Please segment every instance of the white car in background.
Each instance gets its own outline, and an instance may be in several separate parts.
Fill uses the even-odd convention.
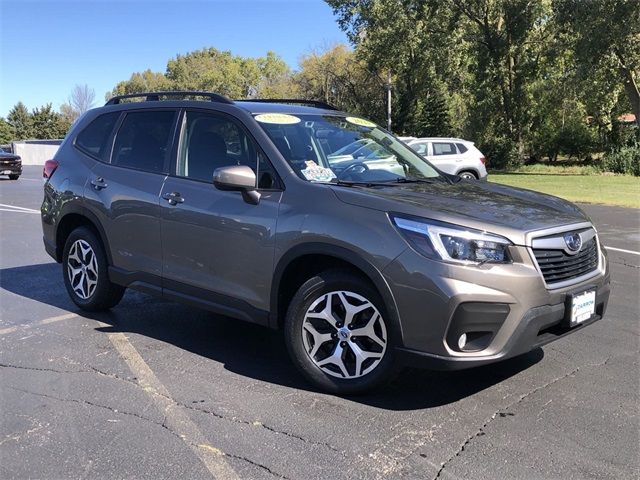
[[[473,142],[468,141],[456,138],[425,138],[401,137],[401,139],[406,138],[405,142],[414,150],[442,171],[459,176],[466,179],[484,179],[488,175],[485,166],[486,161],[485,157],[475,146]]]

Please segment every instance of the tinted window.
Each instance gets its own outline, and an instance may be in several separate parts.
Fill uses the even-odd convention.
[[[454,143],[433,143],[434,155],[443,155],[456,154],[457,152],[456,148]]]
[[[411,144],[410,146],[413,150],[422,155],[427,155],[427,144],[423,143],[418,143],[420,144]]]
[[[80,133],[76,138],[75,145],[83,151],[101,160],[107,160],[108,153],[108,141],[114,126],[120,115],[120,112],[112,112],[98,116],[85,128]]]
[[[159,173],[163,172],[176,113],[172,111],[147,111],[128,113],[125,118],[116,136],[112,158],[112,163],[116,165]]]
[[[456,143],[456,147],[457,146],[460,153],[464,153],[468,151],[468,149],[464,144],[460,143]]]
[[[212,182],[214,170],[221,167],[240,165],[249,166],[256,174],[259,188],[275,188],[276,175],[270,164],[241,126],[226,116],[200,112],[187,112],[181,139],[181,148],[176,171],[176,175],[206,182]]]

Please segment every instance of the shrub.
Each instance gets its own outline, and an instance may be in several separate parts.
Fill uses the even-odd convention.
[[[629,175],[640,176],[640,144],[635,144],[637,145],[625,146],[610,151],[605,154],[602,160],[602,167],[604,171]]]
[[[521,161],[520,155],[518,153],[517,145],[511,139],[504,137],[496,137],[485,141],[480,145],[480,149],[487,159],[487,166],[492,169],[503,169],[520,165]]]

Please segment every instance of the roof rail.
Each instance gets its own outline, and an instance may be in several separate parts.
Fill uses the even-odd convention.
[[[319,108],[323,108],[329,110],[339,110],[334,106],[325,102],[316,100],[298,99],[260,99],[246,98],[248,99],[236,100],[237,101],[255,102],[262,103],[275,103],[305,105],[314,107]]]
[[[122,99],[145,97],[145,101],[159,101],[161,96],[166,97],[181,97],[192,96],[207,97],[211,100],[209,101],[229,104],[233,104],[233,101],[222,95],[216,93],[200,91],[160,91],[156,92],[145,92],[121,95],[115,96],[109,99],[105,105],[113,105],[120,104]]]

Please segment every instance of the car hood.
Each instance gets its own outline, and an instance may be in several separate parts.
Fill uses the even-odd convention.
[[[1,153],[0,154],[0,159],[5,160],[19,160],[22,158],[19,156],[11,153],[3,152]]]
[[[463,181],[452,184],[442,182],[401,184],[387,187],[332,187],[338,198],[346,203],[384,211],[418,216],[492,232],[506,237],[516,244],[525,245],[525,233],[538,230],[589,221],[589,217],[574,204],[556,197],[528,190],[505,186],[488,182],[470,181]]]

